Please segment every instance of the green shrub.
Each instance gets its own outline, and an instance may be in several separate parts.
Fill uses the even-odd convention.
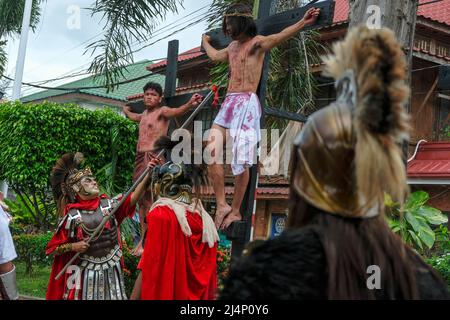
[[[442,277],[446,282],[449,288],[450,288],[450,254],[443,254],[445,255],[431,257],[431,258],[427,259],[427,263],[429,263],[433,268],[439,272]]]
[[[15,246],[18,256],[18,260],[24,262],[26,267],[25,272],[30,275],[33,271],[33,266],[47,266],[51,265],[52,261],[52,257],[46,256],[45,251],[46,247],[52,236],[51,232],[44,234],[27,234],[15,235],[13,238]]]
[[[435,230],[436,237],[436,241],[434,249],[433,247],[433,252],[431,252],[431,255],[440,255],[450,253],[450,233],[447,226],[441,225]]]
[[[44,102],[40,104],[22,104],[18,102],[0,104],[0,180],[6,180],[20,201],[16,210],[27,211],[19,216],[31,220],[43,231],[49,230],[56,223],[55,208],[49,186],[49,178],[51,170],[57,159],[64,153],[78,151],[84,153],[86,160],[85,166],[90,166],[96,175],[103,190],[117,190],[123,193],[131,183],[133,171],[138,129],[136,124],[122,117],[113,111],[108,109],[92,111],[73,105],[64,105],[48,102]]]
[[[423,254],[434,246],[436,239],[436,234],[432,227],[441,225],[448,222],[448,218],[439,210],[430,206],[426,205],[429,199],[428,193],[422,191],[418,191],[411,194],[404,204],[396,203],[386,194],[385,203],[387,208],[388,220],[389,225],[393,232],[398,233],[406,243],[412,246],[419,252]]]
[[[140,258],[134,256],[130,254],[131,249],[124,240],[123,245],[123,254],[125,267],[123,271],[124,271],[124,278],[126,290],[128,297],[130,297],[133,288],[138,274],[137,266],[139,262]],[[220,290],[223,286],[223,281],[228,275],[231,257],[231,253],[229,248],[221,246],[219,246],[217,252],[217,266],[218,286]]]
[[[228,276],[231,258],[231,252],[229,248],[221,246],[218,246],[217,253],[217,265],[218,287],[220,291],[223,287],[223,283],[225,278]]]
[[[444,139],[450,139],[450,125],[448,125],[444,127],[442,131],[443,131]]]
[[[128,297],[130,297],[137,277],[139,272],[138,271],[137,266],[139,262],[140,258],[132,255],[130,253],[132,249],[127,245],[126,241],[123,241],[123,249],[124,267],[123,272],[126,292]]]

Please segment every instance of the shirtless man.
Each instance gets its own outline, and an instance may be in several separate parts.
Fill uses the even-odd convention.
[[[249,180],[249,168],[253,163],[256,146],[260,139],[260,123],[261,109],[256,91],[260,81],[262,68],[265,54],[271,49],[296,35],[302,28],[315,22],[321,9],[312,8],[308,10],[300,21],[286,28],[279,33],[267,36],[257,35],[256,25],[253,19],[251,8],[243,4],[234,4],[225,12],[222,29],[224,33],[230,36],[233,40],[226,49],[216,50],[211,46],[209,36],[203,34],[203,47],[211,60],[221,62],[228,62],[230,67],[230,78],[226,97],[212,127],[208,142],[208,147],[213,160],[208,169],[216,196],[217,208],[215,222],[217,228],[226,229],[232,222],[241,220],[240,208]],[[232,148],[232,161],[231,166],[235,180],[234,197],[231,207],[227,204],[224,189],[224,173],[222,163],[222,153],[224,142],[224,137],[233,139]],[[229,136],[226,135],[229,128]]]
[[[170,119],[181,116],[199,104],[202,100],[202,96],[195,93],[187,103],[177,108],[173,108],[161,105],[163,93],[162,88],[158,83],[150,82],[145,85],[143,90],[144,94],[144,103],[146,110],[141,114],[133,113],[130,107],[124,105],[123,111],[127,117],[131,120],[139,123],[139,136],[137,145],[135,167],[133,175],[133,181],[137,180],[145,169],[150,161],[156,158],[157,155],[152,153],[154,146],[154,142],[162,136],[167,134]],[[147,190],[139,203],[139,213],[141,228],[141,240],[132,252],[133,255],[140,256],[143,250],[142,243],[145,232],[147,228],[144,221],[147,214],[151,206],[151,194]]]

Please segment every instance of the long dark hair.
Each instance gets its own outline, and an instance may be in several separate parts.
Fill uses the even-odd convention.
[[[227,10],[223,19],[222,28],[223,33],[227,35],[227,22],[231,26],[232,34],[229,35],[233,38],[238,36],[243,33],[249,37],[254,38],[257,34],[257,27],[255,22],[252,17],[228,16],[225,15],[230,14],[251,14],[251,9],[248,5],[238,3],[230,6]]]
[[[329,299],[376,299],[376,290],[368,290],[366,283],[368,278],[367,267],[374,265],[379,266],[381,273],[381,288],[385,298],[390,299],[420,299],[416,276],[417,264],[429,270],[434,278],[442,281],[435,271],[430,267],[395,234],[389,228],[383,214],[368,219],[352,218],[345,218],[325,212],[307,203],[301,196],[291,189],[290,194],[290,211],[287,224],[288,229],[300,228],[306,226],[314,226],[318,231],[326,257],[328,274],[328,290],[327,295]]]
[[[203,151],[206,146],[206,142],[202,143],[202,150],[195,150],[195,144],[192,136],[191,143],[192,149],[190,155],[190,162],[184,164],[185,176],[189,179],[192,186],[195,192],[194,196],[198,199],[202,201],[202,197],[203,187],[210,187],[210,182],[207,173],[207,165],[203,162],[199,164],[195,164],[196,153],[200,153],[203,154]],[[180,142],[178,141],[172,141],[170,137],[163,135],[155,141],[153,150],[151,151],[156,154],[162,150],[165,150],[165,159],[171,160],[170,156],[173,148]]]

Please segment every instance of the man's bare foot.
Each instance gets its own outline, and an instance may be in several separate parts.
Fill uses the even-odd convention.
[[[218,206],[215,216],[215,223],[216,229],[220,229],[219,228],[224,220],[224,219],[232,210],[231,205],[230,207],[227,203],[225,206]]]
[[[238,221],[242,220],[242,217],[239,211],[232,211],[232,212],[227,215],[227,216],[223,221],[220,227],[221,230],[224,230],[228,228],[234,221]]]

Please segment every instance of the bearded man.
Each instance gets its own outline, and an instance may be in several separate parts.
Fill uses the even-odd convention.
[[[118,205],[122,197],[111,199],[104,194],[100,195],[96,179],[89,168],[82,169],[78,168],[84,156],[80,153],[67,153],[58,160],[52,171],[50,179],[55,200],[61,219],[54,235],[47,246],[46,255],[54,255],[54,260],[46,297],[49,300],[127,300],[125,290],[122,269],[123,263],[119,225],[127,217],[131,217],[135,211],[135,206],[144,192],[149,176],[148,174],[117,210],[115,214],[109,218],[99,234],[90,243],[86,242],[100,224],[106,215]],[[54,279],[76,253],[81,253],[60,279]],[[153,167],[157,162],[151,162],[148,166]]]

